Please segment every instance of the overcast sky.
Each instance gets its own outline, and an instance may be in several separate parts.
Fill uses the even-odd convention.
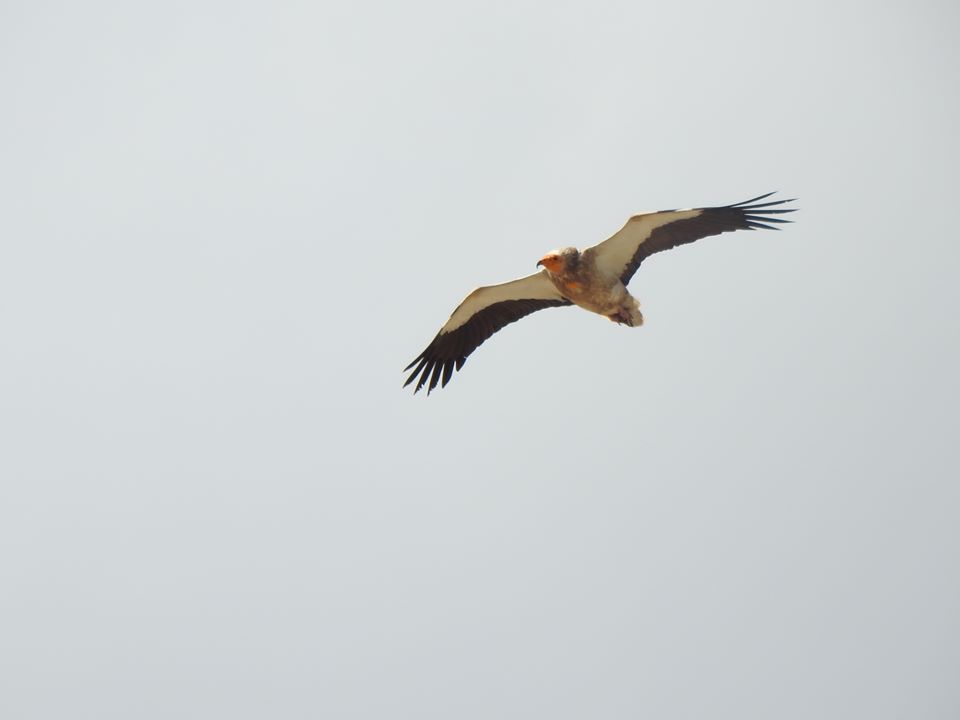
[[[0,5],[0,708],[3,718],[332,718],[429,720],[631,718],[960,718],[960,283],[956,211],[960,157],[960,7],[954,2],[269,2],[6,2]],[[724,234],[652,258],[632,281],[648,322],[633,330],[576,309],[550,309],[505,329],[477,351],[445,390],[413,396],[402,372],[471,288],[528,274],[547,249],[596,244],[640,210],[727,204],[775,190],[801,208],[785,231]]]

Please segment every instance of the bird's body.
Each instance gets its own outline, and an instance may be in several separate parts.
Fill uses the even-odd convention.
[[[614,322],[632,327],[644,324],[638,301],[626,287],[643,260],[652,254],[711,235],[741,229],[778,229],[769,224],[789,222],[777,216],[794,210],[776,207],[791,201],[783,200],[760,203],[769,194],[728,206],[644,213],[631,217],[621,230],[603,242],[582,251],[567,246],[546,254],[537,262],[545,268],[531,275],[498,285],[477,288],[459,305],[431,343],[406,369],[414,368],[405,385],[417,380],[415,392],[428,384],[428,393],[439,384],[445,386],[455,370],[460,370],[469,354],[500,328],[538,310],[550,307],[574,305],[604,316]]]
[[[642,325],[643,320],[637,299],[631,295],[618,275],[610,271],[597,262],[597,253],[591,250],[581,252],[575,248],[569,247],[548,254],[539,263],[546,267],[547,276],[561,295],[572,303],[589,311],[606,316],[613,321],[630,326]]]

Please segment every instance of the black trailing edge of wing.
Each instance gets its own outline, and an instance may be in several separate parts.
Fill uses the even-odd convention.
[[[765,202],[757,202],[772,196],[772,192],[754,198],[727,206],[704,208],[698,216],[669,223],[656,228],[646,240],[640,244],[633,258],[621,275],[621,280],[626,286],[644,260],[651,255],[710,236],[737,230],[771,229],[780,230],[774,225],[792,222],[777,216],[795,211],[797,209],[778,207],[795,200],[795,198]]]
[[[439,384],[444,388],[455,370],[459,371],[470,354],[486,340],[503,327],[541,309],[570,305],[570,300],[519,299],[499,302],[484,308],[473,315],[461,326],[451,331],[439,333],[423,352],[404,369],[415,368],[403,385],[408,386],[416,379],[415,393],[426,385],[428,394]]]

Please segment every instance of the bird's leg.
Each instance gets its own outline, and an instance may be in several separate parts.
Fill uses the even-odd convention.
[[[643,316],[640,311],[639,304],[635,299],[631,298],[632,305],[626,306],[622,306],[614,313],[607,315],[608,319],[619,324],[624,324],[630,327],[639,326],[643,325]]]
[[[618,311],[607,316],[610,320],[619,324],[625,324],[630,327],[634,326],[632,320],[628,312],[623,309],[619,309]]]

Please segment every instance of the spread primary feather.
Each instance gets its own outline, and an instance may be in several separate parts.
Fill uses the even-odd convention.
[[[606,317],[615,323],[630,326],[642,326],[643,320],[638,300],[627,291],[627,286],[642,262],[650,255],[709,236],[736,230],[779,229],[776,224],[790,222],[780,216],[796,209],[780,207],[793,200],[762,201],[774,193],[767,194],[727,206],[643,213],[631,217],[619,231],[605,241],[581,251],[571,247],[560,248],[545,255],[537,262],[545,268],[534,274],[501,284],[477,288],[461,302],[430,344],[405,369],[413,369],[403,386],[416,382],[414,393],[426,386],[428,394],[439,384],[444,388],[455,370],[459,371],[470,354],[499,329],[536,311],[550,307],[574,305]]]

